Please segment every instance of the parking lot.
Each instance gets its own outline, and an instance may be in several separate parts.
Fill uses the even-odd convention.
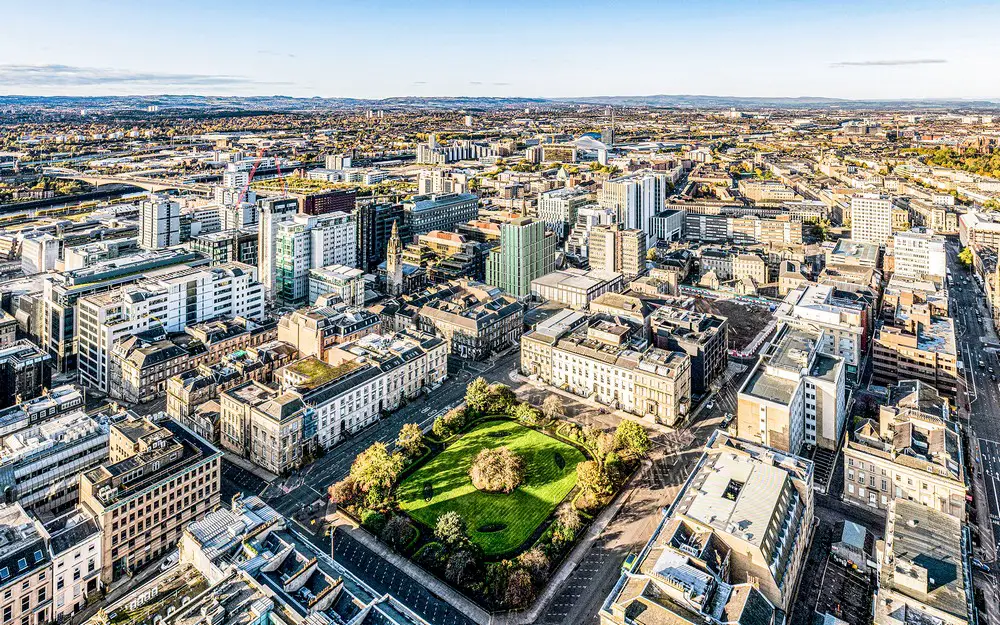
[[[438,625],[476,625],[473,621],[458,611],[445,601],[438,598],[422,585],[358,542],[342,531],[338,531],[335,536],[334,549],[335,560],[363,580],[377,592],[390,594],[429,622]]]

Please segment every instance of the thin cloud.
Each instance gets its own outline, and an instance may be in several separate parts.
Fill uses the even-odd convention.
[[[491,83],[495,86],[509,86],[512,84],[508,82],[493,82],[495,83]]]
[[[909,66],[920,65],[943,64],[949,62],[945,59],[900,59],[898,60],[879,60],[857,61],[845,61],[832,63],[830,67],[870,67],[875,66],[879,67],[896,66]]]
[[[256,54],[267,56],[272,56],[292,58],[297,58],[295,54],[289,53],[278,52],[271,50],[258,50]]]
[[[227,75],[144,72],[107,68],[81,67],[57,64],[38,65],[0,64],[0,84],[26,86],[86,86],[119,84],[141,85],[202,86],[227,86],[257,84],[290,84],[281,82],[262,82],[243,76]]]
[[[469,84],[470,85],[478,86],[479,85],[483,85],[484,83],[480,81],[470,81]]]
[[[424,85],[428,84],[427,81],[414,81],[410,84],[415,85]]]

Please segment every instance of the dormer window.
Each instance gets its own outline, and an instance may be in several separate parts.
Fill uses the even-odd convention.
[[[27,569],[27,560],[24,558],[20,558],[18,561],[18,568],[19,572]]]

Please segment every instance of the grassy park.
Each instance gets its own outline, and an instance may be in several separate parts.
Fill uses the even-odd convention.
[[[428,527],[434,527],[438,517],[447,512],[457,512],[466,522],[470,538],[481,547],[486,556],[502,554],[519,548],[567,495],[577,482],[576,465],[586,458],[575,447],[512,421],[499,420],[483,422],[460,437],[398,485],[396,494],[400,509]],[[484,448],[493,448],[507,446],[523,459],[526,471],[523,483],[510,493],[490,493],[477,490],[469,476],[469,470],[475,456]]]

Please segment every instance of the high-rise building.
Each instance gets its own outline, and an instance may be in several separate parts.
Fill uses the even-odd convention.
[[[653,237],[655,230],[654,217],[664,209],[671,185],[668,173],[645,171],[607,180],[598,194],[598,202],[602,207],[615,209],[617,217],[616,221],[626,228],[642,230],[648,238],[643,244],[648,248],[656,243]]]
[[[343,265],[354,268],[357,264],[356,229],[356,215],[352,213],[336,212],[318,215],[297,214],[289,221],[278,225],[276,237],[275,272],[275,297],[286,304],[299,305],[306,303],[309,293],[309,273],[311,269],[332,265]]]
[[[872,193],[865,193],[851,197],[851,239],[855,241],[880,245],[885,244],[892,235],[892,223],[893,201],[890,196]]]
[[[151,250],[162,249],[180,244],[180,207],[179,203],[164,196],[152,195],[140,203],[140,228],[139,245],[145,249]]]
[[[327,169],[339,170],[351,167],[352,159],[350,155],[341,153],[342,154],[333,154],[325,156],[324,165]]]
[[[280,224],[291,220],[298,210],[299,204],[298,199],[290,196],[264,198],[260,200],[260,212],[258,232],[258,274],[260,283],[264,286],[266,295],[269,299],[273,297],[275,282],[275,258],[277,230]]]
[[[487,259],[486,282],[491,285],[499,287],[514,297],[523,297],[531,294],[531,281],[554,270],[556,239],[554,234],[546,231],[544,223],[527,217],[512,217],[505,223],[500,223],[501,242],[499,246],[491,249]]]
[[[588,257],[591,269],[621,273],[626,281],[631,281],[646,272],[646,246],[647,236],[641,230],[623,228],[618,224],[594,226],[591,230],[588,242]]]
[[[921,228],[915,228],[909,231],[896,233],[893,238],[894,274],[918,279],[932,276],[943,279],[947,273],[947,258],[944,237],[936,235],[932,231]]]

